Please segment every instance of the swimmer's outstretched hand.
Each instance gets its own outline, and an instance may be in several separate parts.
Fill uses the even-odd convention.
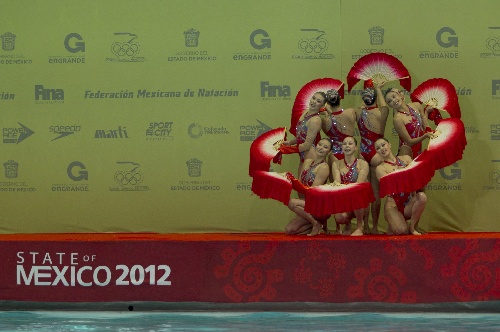
[[[432,132],[430,138],[433,139],[437,138],[442,133],[438,130],[434,130],[436,131]]]

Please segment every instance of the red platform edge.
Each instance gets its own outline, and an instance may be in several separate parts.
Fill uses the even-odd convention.
[[[369,302],[414,304],[448,302],[500,301],[500,233],[430,233],[420,236],[403,236],[369,235],[358,237],[323,235],[314,237],[285,235],[280,233],[194,233],[186,234],[122,233],[59,234],[16,234],[0,235],[0,301],[63,302],[118,302],[137,301],[146,302],[253,303],[262,302],[279,303],[294,302],[339,303]]]

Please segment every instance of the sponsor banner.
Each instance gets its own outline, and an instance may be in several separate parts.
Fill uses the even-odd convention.
[[[369,302],[410,304],[447,302],[499,301],[500,297],[495,278],[483,278],[480,283],[470,283],[467,276],[473,278],[476,267],[480,264],[483,275],[494,275],[498,265],[498,236],[493,233],[480,235],[443,233],[402,239],[396,244],[389,239],[359,240],[310,241],[304,237],[292,239],[284,234],[253,234],[251,240],[247,236],[207,234],[158,236],[141,234],[132,235],[120,234],[121,240],[117,240],[115,235],[85,236],[62,240],[56,236],[22,241],[1,241],[2,272],[0,276],[2,301],[69,302],[120,302],[124,301],[242,303],[267,302],[297,302],[330,303]],[[350,255],[361,247],[372,255]],[[456,248],[466,248],[457,259]],[[373,291],[374,284],[384,292]],[[478,245],[470,246],[471,241]]]
[[[129,0],[107,0],[92,7],[82,3],[49,0],[44,3],[32,3],[27,11],[23,3],[12,1],[2,5],[3,21],[17,24],[0,26],[0,69],[1,149],[0,197],[4,211],[0,217],[0,229],[9,233],[54,232],[221,232],[282,231],[295,214],[281,204],[252,195],[248,168],[250,143],[272,128],[285,127],[288,133],[295,96],[308,81],[329,76],[344,81],[345,97],[341,102],[342,109],[361,106],[362,80],[348,94],[346,75],[357,60],[370,53],[383,52],[396,57],[409,69],[413,89],[428,79],[442,77],[451,81],[458,96],[468,144],[462,159],[436,173],[425,189],[430,198],[420,224],[426,230],[477,230],[500,231],[500,224],[490,217],[500,214],[496,181],[500,151],[500,124],[497,111],[500,105],[500,77],[497,71],[500,59],[500,24],[497,20],[497,0],[480,0],[460,5],[461,11],[442,17],[457,5],[452,1],[401,1],[403,12],[425,18],[426,25],[387,19],[387,7],[372,1],[319,0],[313,3],[297,0],[236,2],[217,0],[212,3],[175,0],[142,7]],[[298,155],[284,155],[281,165],[271,165],[276,172],[297,172]],[[395,147],[399,141],[389,114],[385,135]],[[386,87],[400,87],[398,80],[388,82]],[[382,232],[388,227],[380,214]],[[408,103],[412,91],[404,91]]]

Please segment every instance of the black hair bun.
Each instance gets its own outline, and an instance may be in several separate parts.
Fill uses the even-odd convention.
[[[340,97],[340,96],[337,90],[331,89],[326,92],[326,100],[331,104],[335,104],[339,101]]]

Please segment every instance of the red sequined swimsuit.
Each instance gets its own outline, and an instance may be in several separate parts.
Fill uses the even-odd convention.
[[[398,211],[400,211],[404,216],[404,209],[407,204],[408,204],[412,197],[412,193],[400,193],[396,194],[392,194],[388,196],[393,198],[396,204]],[[402,166],[404,167],[408,165],[396,157],[396,163],[392,163],[387,161],[383,161],[386,163],[393,166]]]
[[[370,164],[372,158],[376,155],[376,150],[374,144],[376,140],[383,137],[383,134],[378,134],[370,130],[366,127],[365,122],[367,122],[368,112],[365,108],[361,111],[361,115],[358,120],[358,127],[360,132],[361,140],[360,148],[360,152],[364,159]]]
[[[332,124],[327,133],[326,134],[330,139],[332,143],[332,151],[336,158],[340,160],[344,158],[342,150],[342,143],[345,138],[351,136],[341,132],[339,129],[340,123],[336,120],[335,115],[342,114],[343,110],[330,114],[330,117]]]
[[[308,128],[306,124],[308,120],[312,118],[313,117],[318,115],[318,113],[315,113],[311,115],[307,115],[301,120],[299,120],[296,126],[296,133],[297,145],[299,145],[305,142],[307,136]],[[307,151],[302,151],[304,152],[299,152],[300,160],[301,163],[304,162],[305,155]]]
[[[411,121],[405,125],[407,131],[411,138],[416,138],[421,136],[425,133],[422,120],[420,113],[419,113],[408,106],[409,110],[409,114],[411,117]],[[418,142],[420,143],[415,144],[411,147],[413,155],[413,159],[417,157],[422,151],[422,142]],[[407,145],[400,137],[399,142],[399,148],[404,145]],[[406,113],[398,111],[398,112],[406,114]]]
[[[326,162],[323,161],[319,163],[314,165],[312,163],[311,166],[307,169],[305,169],[301,172],[300,177],[300,182],[307,186],[312,187],[313,184],[315,179],[316,174],[315,176],[314,169],[315,171],[316,167]],[[327,215],[325,216],[315,216],[316,219],[321,222],[322,221],[324,222],[331,216]]]
[[[349,166],[344,159],[344,163],[345,165],[348,169],[348,171],[344,173],[341,173],[341,183],[344,184],[356,183],[358,178],[359,172],[357,169],[357,165],[358,159],[356,158],[354,162]]]
[[[313,184],[315,179],[315,175],[314,171],[318,165],[325,163],[324,161],[314,165],[310,164],[312,165],[307,169],[305,169],[301,172],[300,176],[300,180],[302,183],[303,184],[307,186],[312,187]]]

